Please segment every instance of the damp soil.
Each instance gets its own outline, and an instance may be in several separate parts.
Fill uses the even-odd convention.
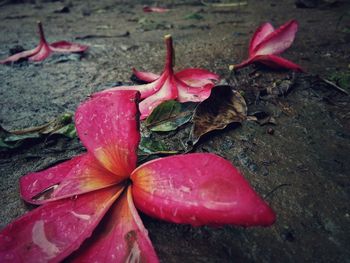
[[[163,36],[169,33],[173,35],[176,52],[176,68],[201,67],[218,73],[246,98],[250,114],[268,113],[271,118],[263,124],[251,121],[230,125],[223,130],[211,133],[202,138],[191,151],[215,153],[229,160],[242,171],[251,184],[276,211],[277,221],[273,226],[265,228],[219,227],[194,227],[163,222],[141,215],[161,262],[350,262],[350,207],[349,203],[350,139],[350,97],[321,80],[334,74],[349,71],[349,3],[342,1],[313,8],[296,8],[293,1],[249,1],[248,6],[237,8],[215,8],[202,5],[199,1],[161,1],[172,10],[165,14],[147,14],[142,12],[142,6],[153,1],[106,1],[45,1],[34,3],[20,1],[16,4],[0,2],[0,57],[7,57],[9,49],[19,45],[28,50],[36,45],[36,20],[42,20],[48,41],[64,39],[90,45],[90,51],[84,56],[54,56],[41,63],[30,64],[25,62],[11,66],[0,66],[0,125],[9,130],[19,129],[40,125],[66,112],[74,112],[78,104],[94,92],[116,84],[130,82],[131,68],[136,67],[141,70],[158,72],[162,69],[164,54]],[[18,191],[18,179],[29,172],[42,170],[85,151],[78,139],[51,137],[41,141],[37,141],[19,149],[0,153],[0,228],[32,208],[21,201]],[[307,74],[295,74],[288,72],[277,72],[253,66],[234,74],[229,72],[228,65],[240,62],[246,56],[249,39],[255,28],[266,20],[278,25],[295,17],[300,25],[296,40],[291,48],[282,55],[305,67]],[[171,134],[180,141],[181,132]]]

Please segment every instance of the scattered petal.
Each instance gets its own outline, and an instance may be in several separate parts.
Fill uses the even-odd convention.
[[[258,196],[239,172],[231,163],[222,158],[212,154],[196,154],[178,155],[154,160],[146,163],[137,168],[131,175],[133,196],[136,207],[150,216],[172,222],[191,224],[197,226],[206,224],[213,225],[229,224],[247,226],[259,225],[266,226],[271,225],[275,220],[275,215],[271,208]]]
[[[143,72],[139,71],[134,68],[133,69],[133,74],[140,80],[146,82],[146,83],[155,81],[156,80],[161,76],[150,72]]]
[[[253,54],[257,46],[258,45],[271,33],[275,30],[273,26],[269,23],[265,23],[259,27],[255,32],[251,40],[249,47],[249,54]]]

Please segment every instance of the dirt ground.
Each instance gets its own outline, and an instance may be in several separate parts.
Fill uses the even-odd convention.
[[[24,128],[42,124],[65,112],[73,112],[79,103],[92,93],[119,82],[129,83],[132,67],[147,71],[160,72],[163,66],[165,49],[162,38],[166,34],[172,34],[176,51],[176,68],[199,67],[218,73],[227,83],[244,92],[250,113],[262,111],[271,113],[276,123],[263,125],[247,121],[239,125],[231,125],[202,139],[193,151],[212,152],[228,159],[241,170],[252,185],[274,209],[277,215],[277,222],[269,228],[246,228],[226,226],[221,228],[201,227],[197,228],[158,221],[141,215],[161,262],[350,262],[350,211],[349,198],[350,144],[350,97],[324,83],[318,76],[324,78],[349,70],[350,2],[337,0],[335,4],[324,3],[315,8],[296,8],[294,1],[249,1],[247,6],[236,8],[217,8],[205,6],[199,1],[157,1],[172,10],[167,14],[142,13],[143,4],[156,4],[152,1],[45,1],[34,3],[5,4],[0,7],[0,58],[6,57],[10,48],[19,45],[28,50],[37,44],[36,21],[42,20],[48,41],[67,40],[90,45],[90,51],[82,58],[75,56],[54,56],[41,63],[30,64],[25,62],[14,66],[0,66],[0,125],[9,130]],[[18,193],[18,179],[29,172],[41,170],[84,151],[78,139],[47,139],[15,151],[0,152],[0,228],[32,208],[22,202]],[[248,42],[255,29],[263,22],[269,21],[278,26],[293,18],[299,20],[299,30],[294,44],[283,56],[306,68],[307,74],[293,74],[289,72],[275,72],[257,67],[249,67],[232,76],[228,70],[228,65],[238,63],[247,56]],[[290,83],[290,90],[283,96],[258,96],[259,92],[284,81]]]

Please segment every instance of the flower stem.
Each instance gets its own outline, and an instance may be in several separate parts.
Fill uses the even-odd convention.
[[[165,35],[164,38],[166,45],[166,59],[165,70],[167,70],[171,72],[173,71],[173,67],[175,64],[175,53],[173,47],[172,37],[169,33],[168,35]]]

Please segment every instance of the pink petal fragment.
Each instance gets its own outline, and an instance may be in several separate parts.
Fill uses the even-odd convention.
[[[68,161],[64,162],[45,170],[35,173],[31,173],[20,178],[20,193],[22,198],[27,202],[36,204],[38,202],[35,200],[33,198],[44,192],[49,190],[51,188],[56,188],[61,182],[69,173],[76,164],[79,163],[83,156],[78,156]]]
[[[277,55],[281,53],[291,46],[293,42],[298,28],[298,24],[296,20],[291,20],[277,29],[271,33],[255,47],[255,51],[254,55],[265,55],[272,54]]]
[[[78,53],[86,51],[88,48],[88,46],[80,44],[68,42],[69,41],[56,41],[58,42],[51,43],[50,46],[51,50],[55,52],[72,53]]]
[[[26,214],[13,222],[0,232],[0,262],[9,262],[13,263],[20,262],[58,262],[65,258],[79,247],[83,241],[91,235],[94,229],[108,209],[118,197],[122,191],[122,187],[112,187],[73,198],[48,203]]]
[[[304,72],[304,70],[298,65],[288,60],[278,56],[272,55],[265,55],[263,56],[258,56],[254,58],[254,61],[263,63],[264,64],[272,68],[279,69],[288,69],[293,70],[299,72]]]
[[[203,82],[204,86],[198,86],[192,87],[181,81],[177,80],[176,83],[178,92],[178,96],[177,100],[182,103],[191,101],[192,102],[199,102],[203,101],[209,97],[211,93],[211,89],[215,86],[212,82],[208,83]]]
[[[143,224],[134,206],[130,186],[128,191],[124,193],[112,207],[97,229],[100,230],[78,250],[72,258],[72,262],[118,262],[122,263],[127,262],[147,262],[152,263],[159,262],[156,254],[148,235],[148,233]]]
[[[151,12],[162,13],[170,11],[170,9],[163,8],[159,7],[156,7],[144,6],[143,9],[144,12]]]
[[[136,166],[138,145],[140,138],[138,127],[138,110],[137,103],[139,94],[135,91],[114,91],[96,94],[91,98],[80,105],[76,111],[75,120],[77,130],[79,137],[90,153],[92,153],[101,164],[107,169],[121,178],[127,179]]]
[[[165,101],[169,100],[176,99],[178,94],[176,85],[175,81],[173,77],[168,77],[170,78],[167,78],[161,89],[154,94],[145,99],[139,104],[139,108],[141,113],[140,119],[142,120],[148,117],[155,108],[160,104]]]
[[[255,49],[268,35],[274,31],[274,27],[269,23],[265,23],[259,27],[255,32],[250,42],[249,47],[249,54],[252,55],[253,55],[256,50]]]
[[[146,163],[137,168],[131,175],[133,196],[136,207],[151,216],[172,222],[189,224],[197,226],[206,224],[215,225],[230,224],[248,226],[260,225],[264,226],[271,225],[275,220],[275,215],[271,208],[259,197],[235,167],[229,162],[222,158],[212,154],[197,153],[168,157],[154,160]]]
[[[150,72],[145,72],[137,71],[134,67],[133,70],[133,74],[140,80],[146,82],[152,82],[159,78],[161,76]]]

